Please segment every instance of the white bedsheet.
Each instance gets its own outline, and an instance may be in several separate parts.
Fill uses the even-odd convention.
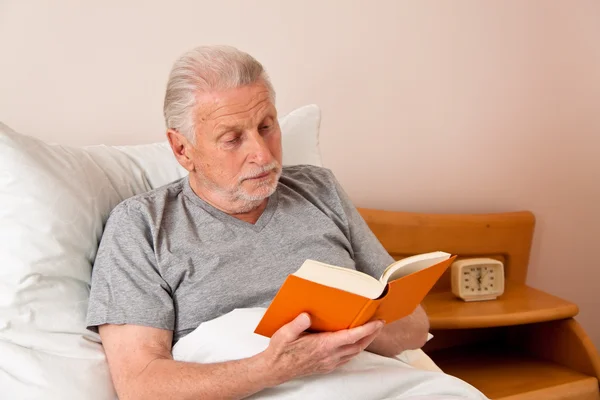
[[[250,397],[254,399],[281,399],[285,400],[300,399],[370,399],[439,400],[464,399],[481,400],[487,397],[470,385],[456,378],[440,372],[417,369],[396,358],[383,357],[369,352],[363,352],[348,363],[327,375],[316,375],[293,380],[274,388],[267,389]],[[255,327],[265,311],[261,307],[260,308],[237,309],[225,315],[202,324],[191,333],[180,340],[173,348],[173,355],[176,360],[203,363],[213,363],[249,357],[263,351],[268,345],[269,339],[253,333]]]

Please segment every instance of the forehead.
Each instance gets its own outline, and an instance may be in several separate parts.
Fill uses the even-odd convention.
[[[197,96],[197,103],[198,105],[196,113],[197,122],[201,124],[219,125],[226,124],[242,125],[260,122],[259,120],[275,112],[275,108],[272,102],[270,94],[266,86],[261,83],[236,88],[202,93]]]

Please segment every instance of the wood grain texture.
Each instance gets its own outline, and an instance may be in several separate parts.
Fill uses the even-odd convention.
[[[359,208],[359,211],[373,232],[391,255],[397,259],[420,253],[439,250],[458,255],[459,259],[466,257],[493,257],[504,261],[506,277],[514,282],[525,284],[535,222],[534,215],[528,211],[488,214],[434,214],[412,213]],[[450,286],[450,271],[448,271],[440,281],[435,290],[448,290]]]
[[[593,400],[598,391],[598,381],[594,378],[555,363],[539,359],[506,347],[491,344],[468,347],[458,347],[431,353],[430,357],[442,370],[475,386],[491,399],[503,399],[513,397],[520,400],[529,398],[545,399],[579,399],[585,396]],[[537,391],[553,394],[549,397],[526,397]]]
[[[573,319],[568,319],[516,327],[511,329],[508,339],[512,346],[518,347],[530,354],[542,359],[561,364],[574,370],[600,379],[600,355],[590,339],[578,322]]]
[[[574,383],[570,383],[533,391],[511,396],[506,396],[499,399],[500,400],[575,400],[600,400],[600,394],[597,389],[597,382],[593,379],[587,379]]]
[[[567,318],[577,315],[578,307],[574,304],[557,297],[527,286],[508,281],[504,294],[495,300],[476,302],[465,302],[455,296],[450,292],[442,292],[430,293],[423,302],[423,306],[429,317],[432,329],[450,329],[504,326],[539,322]]]

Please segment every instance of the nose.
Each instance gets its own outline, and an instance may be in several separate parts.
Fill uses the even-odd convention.
[[[262,136],[256,131],[251,135],[250,146],[249,161],[253,162],[259,165],[265,165],[271,163],[273,160],[273,156],[271,152],[267,142],[263,136]]]

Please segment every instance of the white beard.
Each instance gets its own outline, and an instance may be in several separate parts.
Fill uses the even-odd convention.
[[[278,162],[274,161],[273,162],[239,178],[237,185],[234,189],[223,188],[218,186],[200,173],[198,174],[204,185],[212,191],[217,193],[220,198],[229,201],[230,207],[226,212],[235,214],[246,213],[258,207],[264,200],[272,195],[276,189],[282,172],[282,168]],[[276,174],[274,178],[262,181],[258,183],[258,187],[250,194],[243,186],[244,181],[270,171],[275,171]]]

